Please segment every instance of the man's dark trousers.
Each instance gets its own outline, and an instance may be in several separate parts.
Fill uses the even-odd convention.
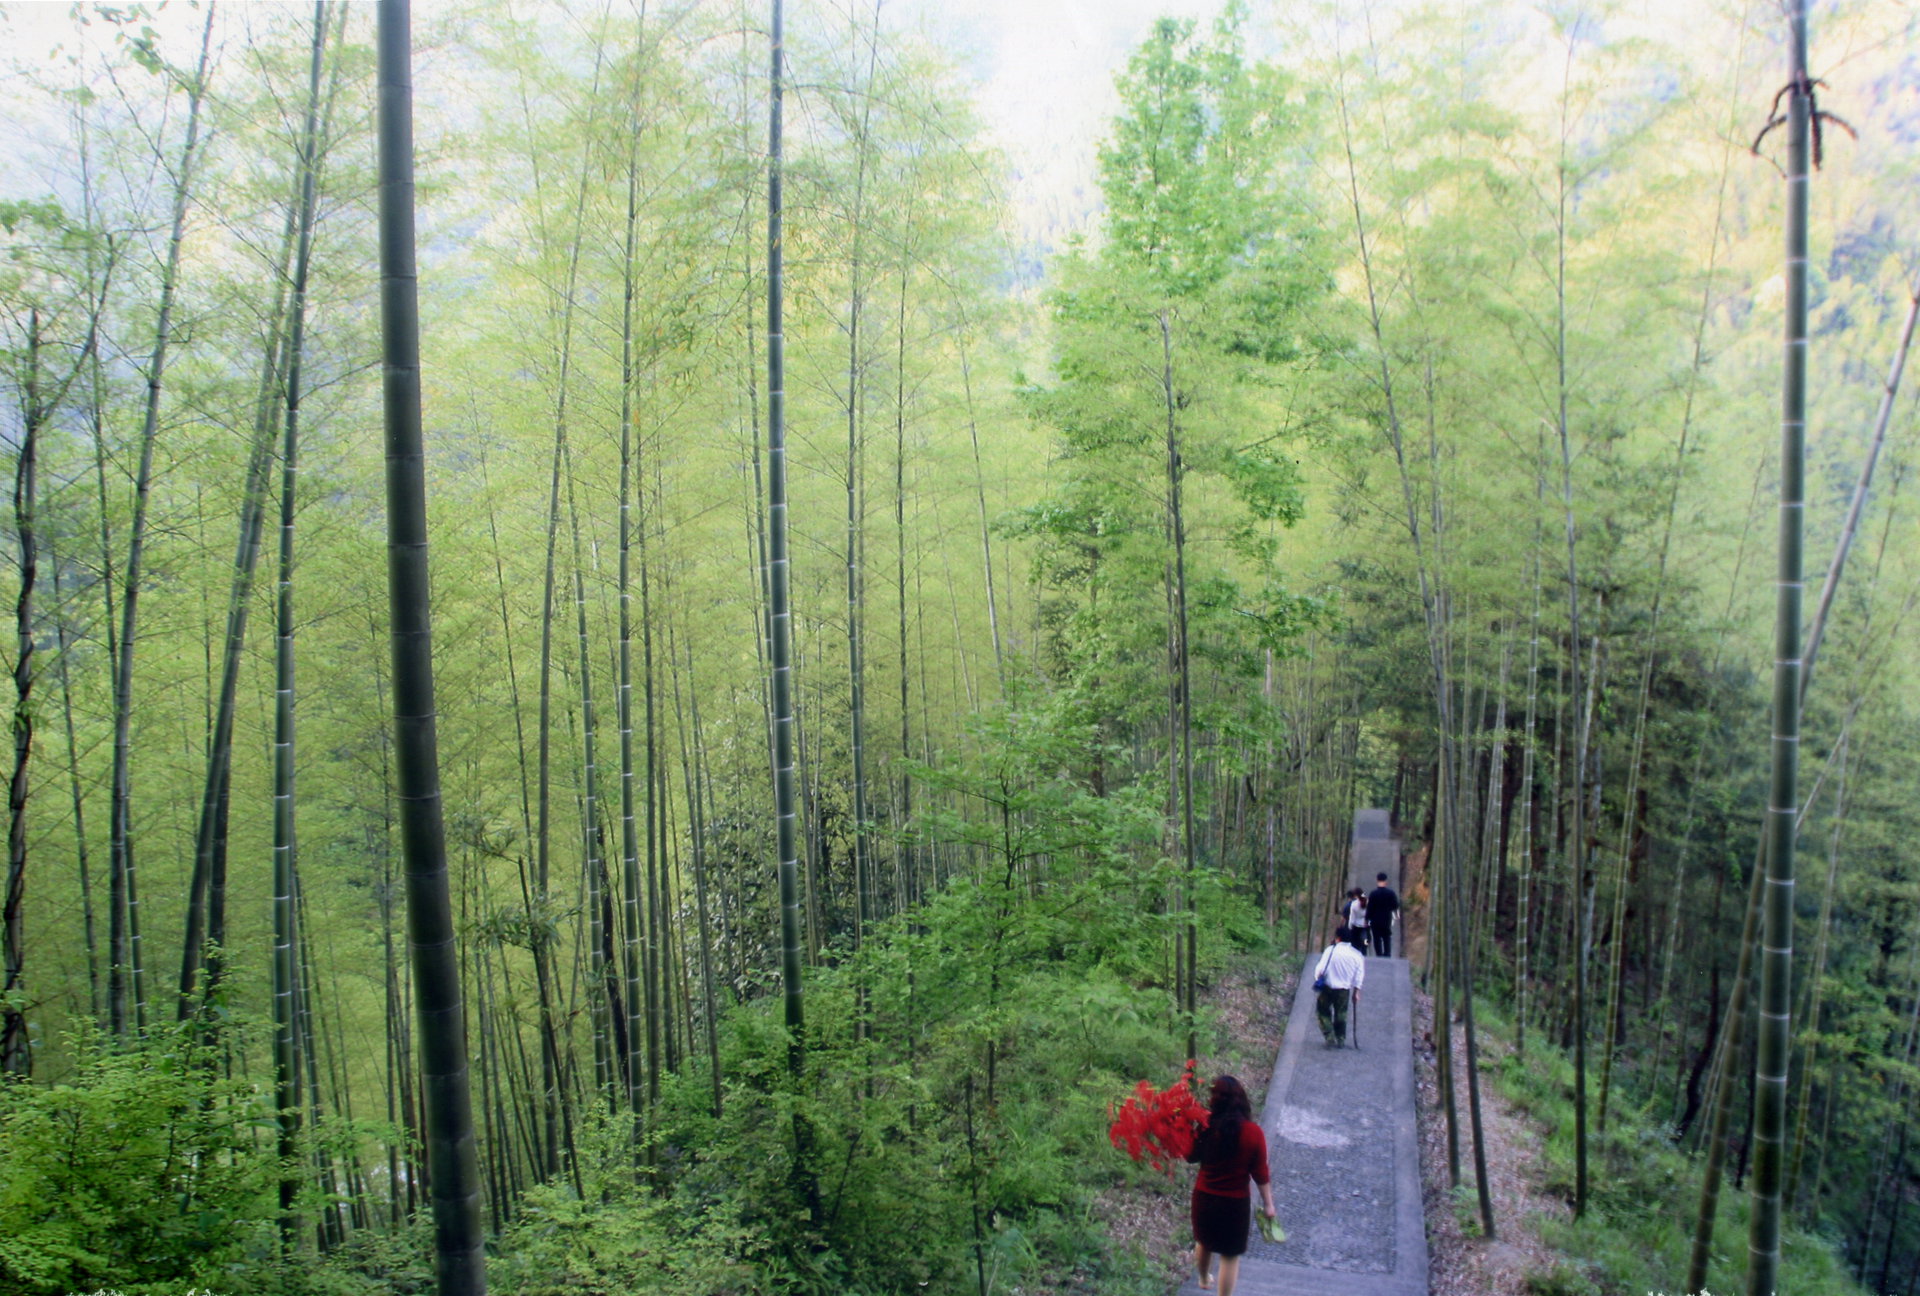
[[[1351,991],[1345,988],[1328,988],[1317,992],[1316,1012],[1323,1035],[1331,1042],[1344,1043],[1346,1038],[1348,1007]]]
[[[1392,928],[1390,923],[1377,928],[1369,926],[1368,930],[1372,953],[1379,957],[1391,957]]]

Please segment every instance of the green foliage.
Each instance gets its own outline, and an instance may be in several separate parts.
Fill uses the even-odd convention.
[[[1354,798],[1425,823],[1433,761],[1433,684],[1419,578],[1437,589],[1470,781],[1500,784],[1489,835],[1512,845],[1525,655],[1536,599],[1543,602],[1529,990],[1563,992],[1572,956],[1558,827],[1565,822],[1571,729],[1559,516],[1539,502],[1542,422],[1559,417],[1560,359],[1574,450],[1574,525],[1592,636],[1598,953],[1624,948],[1630,1003],[1593,1210],[1540,1290],[1660,1290],[1673,1232],[1644,1201],[1686,1203],[1692,1168],[1665,1149],[1712,985],[1724,1006],[1730,931],[1760,804],[1753,753],[1765,640],[1755,431],[1776,417],[1777,243],[1766,167],[1722,143],[1762,77],[1761,19],[1687,8],[1633,23],[1503,4],[1323,14],[1332,30],[1284,31],[1285,70],[1248,57],[1273,47],[1236,4],[1217,26],[1163,22],[1133,55],[1099,163],[1106,224],[1035,280],[1035,254],[1006,255],[996,160],[951,63],[886,18],[799,14],[789,44],[797,104],[787,170],[796,627],[805,749],[810,1072],[796,1097],[776,992],[754,443],[765,415],[759,217],[764,53],[726,6],[447,10],[423,35],[473,111],[421,116],[437,666],[477,1065],[509,1112],[539,1104],[534,950],[566,958],[585,927],[569,806],[618,795],[607,746],[593,788],[573,653],[550,673],[554,883],[527,885],[546,466],[560,409],[571,452],[593,686],[613,697],[616,519],[646,544],[647,593],[633,592],[660,910],[697,997],[696,911],[688,894],[700,820],[722,1020],[723,1111],[712,1111],[697,1003],[634,1162],[629,1127],[575,1093],[583,1193],[564,1175],[496,1205],[496,1291],[967,1291],[1046,1275],[1106,1293],[1154,1290],[1152,1260],[1100,1234],[1086,1207],[1094,1191],[1138,1173],[1107,1150],[1105,1102],[1177,1061],[1171,948],[1197,912],[1201,976],[1265,939],[1266,920],[1317,903]],[[213,1079],[263,1062],[170,1070],[162,1041],[121,1053],[61,1044],[104,972],[83,934],[77,847],[104,892],[108,663],[196,24],[78,6],[94,37],[46,90],[44,158],[0,207],[0,343],[16,396],[30,311],[38,311],[46,442],[26,986],[46,1089],[0,1094],[0,1286],[412,1295],[431,1285],[425,1226],[359,1231],[317,1259],[304,1163],[300,1251],[277,1256],[265,1126],[249,1092]],[[265,361],[303,74],[305,10],[221,5],[152,480],[132,751],[151,1019],[179,950],[183,865],[204,772],[209,643],[217,641]],[[397,916],[382,598],[364,9],[347,5],[315,278],[300,489],[302,925],[323,1068],[320,1096],[362,1115],[400,1091],[382,1052],[385,937]],[[1803,850],[1835,844],[1836,898],[1796,1208],[1865,1255],[1870,1194],[1912,1178],[1893,1159],[1919,1080],[1905,1043],[1913,1017],[1912,455],[1893,446],[1805,726],[1807,759],[1849,758],[1807,810]],[[1819,177],[1809,557],[1825,554],[1912,277],[1912,158],[1845,147]],[[232,769],[226,1012],[265,1003],[265,587],[257,587]],[[1200,865],[1192,886],[1169,864],[1169,440],[1180,457]],[[1849,50],[1835,104],[1870,141],[1911,139],[1908,20],[1863,5],[1822,18]],[[866,822],[856,824],[847,725],[844,438],[849,420],[860,514],[856,611],[868,646]],[[1506,1076],[1552,1128],[1549,1183],[1570,1191],[1568,1075]],[[1488,966],[1482,987],[1513,982],[1514,877],[1480,873]],[[382,1126],[325,1117],[304,1147],[338,1163],[405,1138]],[[166,1184],[122,1112],[210,1151]],[[588,1075],[587,995],[563,968],[563,1067]],[[855,951],[851,843],[879,868],[876,919]],[[814,1133],[822,1216],[794,1188],[793,1116]],[[539,1176],[509,1131],[483,1143],[490,1169]],[[1645,762],[1628,778],[1641,667],[1651,659]],[[1840,1290],[1811,1241],[1798,1290]],[[620,486],[621,410],[642,465]],[[45,1195],[73,1190],[81,1209],[41,1218]],[[57,1136],[68,1121],[88,1156],[69,1166]]]
[[[89,1036],[73,1041],[75,1070],[67,1080],[43,1087],[14,1082],[0,1088],[0,1288],[27,1296],[51,1296],[101,1285],[117,1285],[131,1292],[146,1284],[203,1282],[224,1287],[225,1268],[270,1240],[272,1157],[261,1151],[272,1114],[244,1081],[222,1078],[220,1056],[196,1045],[186,1032],[176,1030],[120,1052]]]
[[[1278,531],[1296,524],[1305,512],[1305,478],[1289,445],[1288,412],[1307,380],[1312,307],[1329,285],[1317,257],[1318,228],[1284,164],[1306,120],[1305,100],[1278,70],[1243,56],[1239,8],[1230,8],[1206,40],[1187,22],[1161,20],[1118,80],[1123,108],[1100,155],[1107,235],[1096,253],[1077,246],[1057,264],[1051,293],[1053,383],[1025,387],[1026,408],[1058,439],[1059,485],[1009,523],[1009,534],[1033,538],[1046,638],[1040,661],[1057,680],[1071,680],[1116,738],[1151,733],[1158,722],[1172,615],[1164,590],[1176,560],[1171,511],[1175,475],[1184,501],[1179,546],[1185,569],[1184,649],[1190,662],[1213,667],[1207,689],[1256,674],[1268,650],[1284,652],[1321,618],[1319,605],[1288,590],[1276,561]],[[1196,686],[1195,715],[1207,704]]]
[[[808,1080],[799,1097],[786,1086],[787,1041],[776,1004],[765,999],[738,1007],[723,1022],[724,1111],[711,1115],[706,1077],[695,1067],[666,1085],[647,1147],[633,1147],[627,1118],[594,1119],[581,1133],[584,1197],[564,1180],[532,1190],[497,1250],[489,1278],[496,1291],[538,1296],[575,1292],[819,1293],[962,1292],[974,1290],[976,1258],[1001,1289],[1037,1274],[1078,1273],[1103,1292],[1153,1291],[1152,1265],[1137,1253],[1114,1249],[1087,1208],[1093,1193],[1118,1177],[1142,1174],[1107,1146],[1108,1105],[1135,1080],[1177,1070],[1174,1004],[1161,978],[1164,931],[1178,916],[1156,905],[1170,871],[1142,851],[1157,836],[1160,794],[1144,783],[1103,798],[1080,775],[1099,736],[1077,700],[1042,690],[1016,690],[1016,702],[978,718],[964,745],[919,771],[922,795],[943,805],[920,821],[922,848],[965,849],[971,863],[917,909],[878,927],[858,953],[814,970],[808,982]],[[1211,871],[1196,898],[1210,940],[1202,970],[1208,976],[1266,938],[1259,916]],[[812,1221],[795,1184],[792,1120],[797,1113],[811,1131],[823,1213]]]
[[[1297,222],[1287,219],[1296,196],[1284,190],[1285,171],[1272,165],[1288,136],[1302,125],[1300,107],[1281,73],[1270,65],[1247,65],[1240,33],[1245,8],[1233,4],[1218,20],[1212,41],[1197,40],[1192,20],[1161,19],[1116,82],[1124,105],[1099,153],[1102,192],[1108,203],[1106,260],[1145,273],[1156,296],[1193,300],[1231,276],[1265,278],[1268,292],[1242,299],[1251,314],[1240,322],[1238,345],[1260,356],[1281,354],[1293,330],[1284,327],[1268,333],[1246,326],[1278,320],[1250,302],[1282,296],[1299,272],[1289,267],[1288,240],[1297,236]]]
[[[1603,1296],[1602,1290],[1588,1274],[1585,1267],[1575,1262],[1559,1260],[1546,1269],[1531,1271],[1524,1277],[1525,1289],[1529,1296]]]
[[[26,227],[37,225],[47,232],[63,232],[69,227],[65,213],[58,203],[51,199],[13,199],[0,202],[0,229],[10,236],[18,234]],[[18,255],[11,248],[8,255]]]
[[[1604,1138],[1596,1139],[1589,1211],[1581,1219],[1543,1221],[1542,1238],[1566,1256],[1549,1270],[1528,1275],[1529,1290],[1547,1296],[1592,1296],[1598,1292],[1672,1290],[1685,1270],[1701,1164],[1673,1147],[1668,1127],[1643,1113],[1614,1109]],[[1545,1131],[1542,1160],[1545,1189],[1571,1202],[1574,1188],[1572,1064],[1564,1052],[1531,1041],[1525,1059],[1507,1051],[1491,1071],[1497,1090]],[[1781,1290],[1840,1294],[1861,1291],[1826,1240],[1798,1231],[1791,1233],[1783,1250]],[[1744,1262],[1747,1231],[1746,1198],[1728,1193],[1718,1222],[1714,1247],[1720,1281],[1734,1282]],[[1505,1024],[1481,1018],[1495,1039],[1507,1033]]]

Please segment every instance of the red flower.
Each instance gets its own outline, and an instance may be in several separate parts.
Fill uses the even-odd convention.
[[[1174,1162],[1186,1159],[1199,1132],[1207,1128],[1209,1113],[1196,1099],[1192,1084],[1195,1062],[1188,1059],[1181,1077],[1164,1091],[1155,1091],[1146,1080],[1137,1083],[1135,1094],[1117,1108],[1110,1104],[1110,1143],[1118,1149],[1124,1143],[1128,1155],[1137,1162],[1148,1160],[1156,1169],[1172,1177]]]

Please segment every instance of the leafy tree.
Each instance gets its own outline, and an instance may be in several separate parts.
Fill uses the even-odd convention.
[[[1171,845],[1191,892],[1198,864],[1193,752],[1196,659],[1243,677],[1256,671],[1259,651],[1281,648],[1307,621],[1303,604],[1285,591],[1274,564],[1273,528],[1297,521],[1302,505],[1297,467],[1289,455],[1277,397],[1304,364],[1307,310],[1324,287],[1289,165],[1287,142],[1303,121],[1282,77],[1242,57],[1239,9],[1229,9],[1210,40],[1197,40],[1191,22],[1161,20],[1119,81],[1124,108],[1099,159],[1108,212],[1103,243],[1065,259],[1053,297],[1056,382],[1031,392],[1031,410],[1058,431],[1064,481],[1054,496],[1027,512],[1018,532],[1039,537],[1052,670],[1084,687],[1123,731],[1152,731],[1156,695],[1166,701]],[[1191,915],[1174,960],[1184,1013],[1194,1014],[1198,932]]]

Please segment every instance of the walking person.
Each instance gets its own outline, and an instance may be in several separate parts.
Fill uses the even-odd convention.
[[[1194,1263],[1200,1289],[1215,1290],[1210,1273],[1213,1258],[1218,1256],[1218,1295],[1231,1296],[1237,1281],[1240,1259],[1248,1245],[1251,1216],[1250,1181],[1259,1186],[1264,1213],[1270,1220],[1275,1214],[1266,1141],[1262,1129],[1252,1116],[1249,1097],[1240,1082],[1229,1074],[1214,1079],[1209,1099],[1209,1122],[1186,1157],[1200,1166],[1192,1193],[1191,1220],[1194,1243]]]
[[[1368,927],[1365,892],[1360,887],[1353,887],[1348,894],[1346,923],[1353,933],[1353,943],[1364,956],[1368,947]]]
[[[1388,884],[1387,874],[1382,872],[1377,875],[1377,886],[1366,898],[1366,908],[1370,937],[1374,954],[1381,957],[1391,957],[1393,924],[1401,907],[1399,897]]]
[[[1315,969],[1316,1013],[1327,1047],[1342,1048],[1346,1041],[1349,1004],[1357,1005],[1364,980],[1366,959],[1353,943],[1351,929],[1343,925],[1336,934],[1336,941],[1324,951]]]

